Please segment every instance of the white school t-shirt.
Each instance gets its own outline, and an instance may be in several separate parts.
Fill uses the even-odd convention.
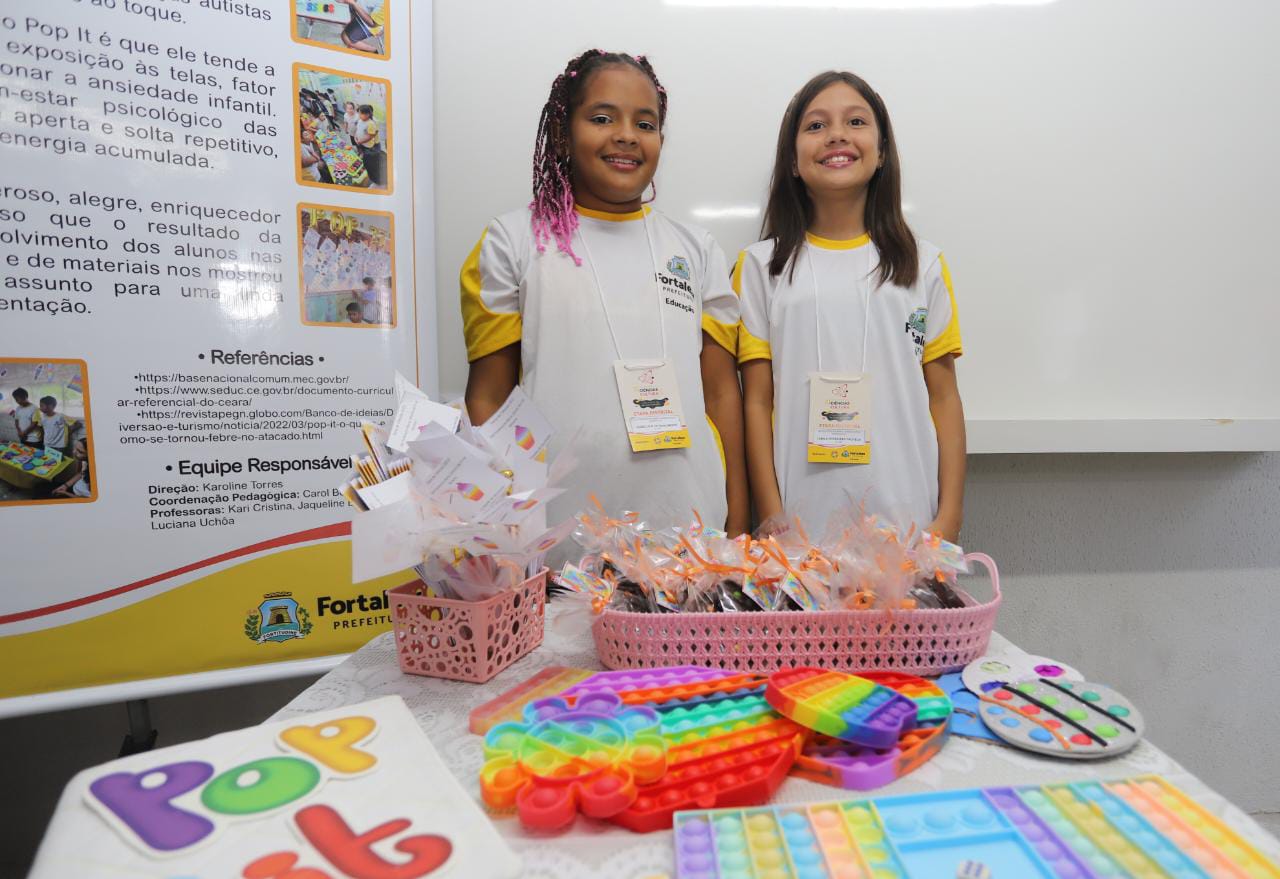
[[[706,416],[700,366],[703,330],[727,350],[735,353],[739,310],[725,257],[709,233],[675,221],[656,211],[610,214],[578,208],[579,229],[572,242],[580,267],[551,241],[540,254],[533,239],[528,208],[493,219],[461,271],[461,305],[470,362],[516,342],[521,344],[522,386],[556,430],[551,449],[553,457],[575,436],[576,468],[568,478],[569,491],[551,503],[548,522],[556,523],[582,510],[593,492],[611,514],[634,509],[649,519],[688,522],[695,507],[707,523],[722,524],[727,512],[723,455],[718,433]],[[633,454],[626,434],[613,368],[616,359],[657,359],[663,354],[659,325],[665,326],[666,354],[674,367],[692,446]],[[602,294],[621,350],[616,350],[601,302]],[[590,258],[603,291],[596,290]],[[652,258],[646,236],[646,224],[653,243]]]
[[[877,250],[867,235],[843,242],[807,235],[807,244],[797,252],[794,277],[786,269],[775,279],[767,272],[775,242],[762,240],[743,251],[734,270],[734,286],[741,296],[742,315],[739,336],[739,363],[770,358],[774,384],[774,459],[784,511],[799,515],[812,534],[822,535],[831,516],[850,498],[899,525],[927,526],[938,513],[938,448],[922,366],[942,356],[963,353],[958,318],[948,267],[937,247],[919,240],[919,276],[913,287],[876,286]],[[822,373],[857,373],[861,368],[865,317],[870,315],[865,369],[871,378],[871,461],[866,466],[807,462],[810,372],[819,371],[816,334],[821,332]],[[814,273],[822,295],[815,314]]]

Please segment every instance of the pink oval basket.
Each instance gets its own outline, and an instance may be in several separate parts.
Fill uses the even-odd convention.
[[[986,653],[1001,599],[998,570],[994,560],[982,553],[969,553],[965,559],[983,564],[991,578],[993,597],[983,604],[961,589],[966,608],[886,611],[858,611],[699,613],[640,613],[605,610],[593,623],[593,637],[602,663],[610,669],[685,665],[690,664],[753,672],[770,672],[780,668],[806,666],[854,670],[891,670],[920,675],[936,675],[958,670]]]

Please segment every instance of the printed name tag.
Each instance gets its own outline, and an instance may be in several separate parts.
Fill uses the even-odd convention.
[[[836,374],[811,372],[809,376],[810,395],[807,461],[813,463],[868,464],[871,458],[871,383],[869,374]]]
[[[665,360],[641,361],[618,360],[613,364],[625,425],[633,453],[689,447],[691,442],[679,395],[678,385],[672,364]]]

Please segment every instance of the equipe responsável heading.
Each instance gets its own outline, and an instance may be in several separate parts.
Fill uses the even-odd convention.
[[[206,462],[183,460],[178,461],[178,474],[202,477],[214,477],[245,473],[283,473],[307,471],[340,470],[352,468],[351,457],[333,457],[328,455],[318,458],[294,459],[264,459],[251,457],[243,461],[231,461],[217,460]]]

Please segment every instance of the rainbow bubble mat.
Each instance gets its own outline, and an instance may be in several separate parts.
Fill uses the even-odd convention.
[[[766,692],[766,699],[778,712],[813,730],[838,739],[873,748],[891,749],[902,735],[916,726],[918,721],[918,706],[911,699],[865,678],[834,671],[803,667],[775,672],[770,676]]]
[[[676,866],[680,879],[951,879],[967,861],[983,865],[993,879],[1218,879],[1280,879],[1280,868],[1170,783],[1155,775],[1119,781],[979,789],[768,808],[680,812],[675,819]]]
[[[530,702],[560,694],[568,688],[596,674],[590,670],[555,666],[550,666],[495,698],[474,709],[469,716],[469,729],[473,733],[481,736],[499,722],[518,722],[522,719],[525,706]]]
[[[980,716],[992,733],[1011,745],[1049,755],[1077,759],[1097,759],[1116,755],[1132,749],[1141,739],[1145,724],[1138,709],[1116,691],[1097,683],[1033,678],[995,689],[981,696]]]
[[[673,814],[682,809],[765,804],[785,778],[810,735],[809,731],[776,713],[758,693],[734,697],[684,701],[660,711],[662,734],[668,745],[666,774],[660,779],[641,788],[635,802],[609,820],[636,831],[645,832],[672,827]]]
[[[637,785],[661,779],[667,770],[667,745],[662,735],[658,715],[652,709],[624,705],[614,693],[597,693],[580,698],[572,708],[565,700],[556,697],[534,701],[524,708],[524,722],[495,724],[485,736],[485,763],[479,776],[482,799],[489,808],[503,810],[515,807],[524,826],[541,830],[557,830],[571,823],[579,811],[591,817],[608,818],[630,807],[637,798]]]
[[[615,692],[625,704],[644,705],[664,710],[684,705],[701,705],[713,701],[753,694],[763,695],[769,676],[688,666],[684,667],[599,673],[568,688],[561,695],[571,702],[582,695],[597,692]]]
[[[873,749],[821,735],[807,745],[793,768],[793,774],[815,781],[851,790],[869,790],[883,786],[923,765],[940,751],[948,736],[952,709],[946,694],[934,683],[918,677],[896,672],[864,672],[860,676],[876,684],[888,687],[912,699],[918,707],[919,725],[903,734],[891,749]]]

